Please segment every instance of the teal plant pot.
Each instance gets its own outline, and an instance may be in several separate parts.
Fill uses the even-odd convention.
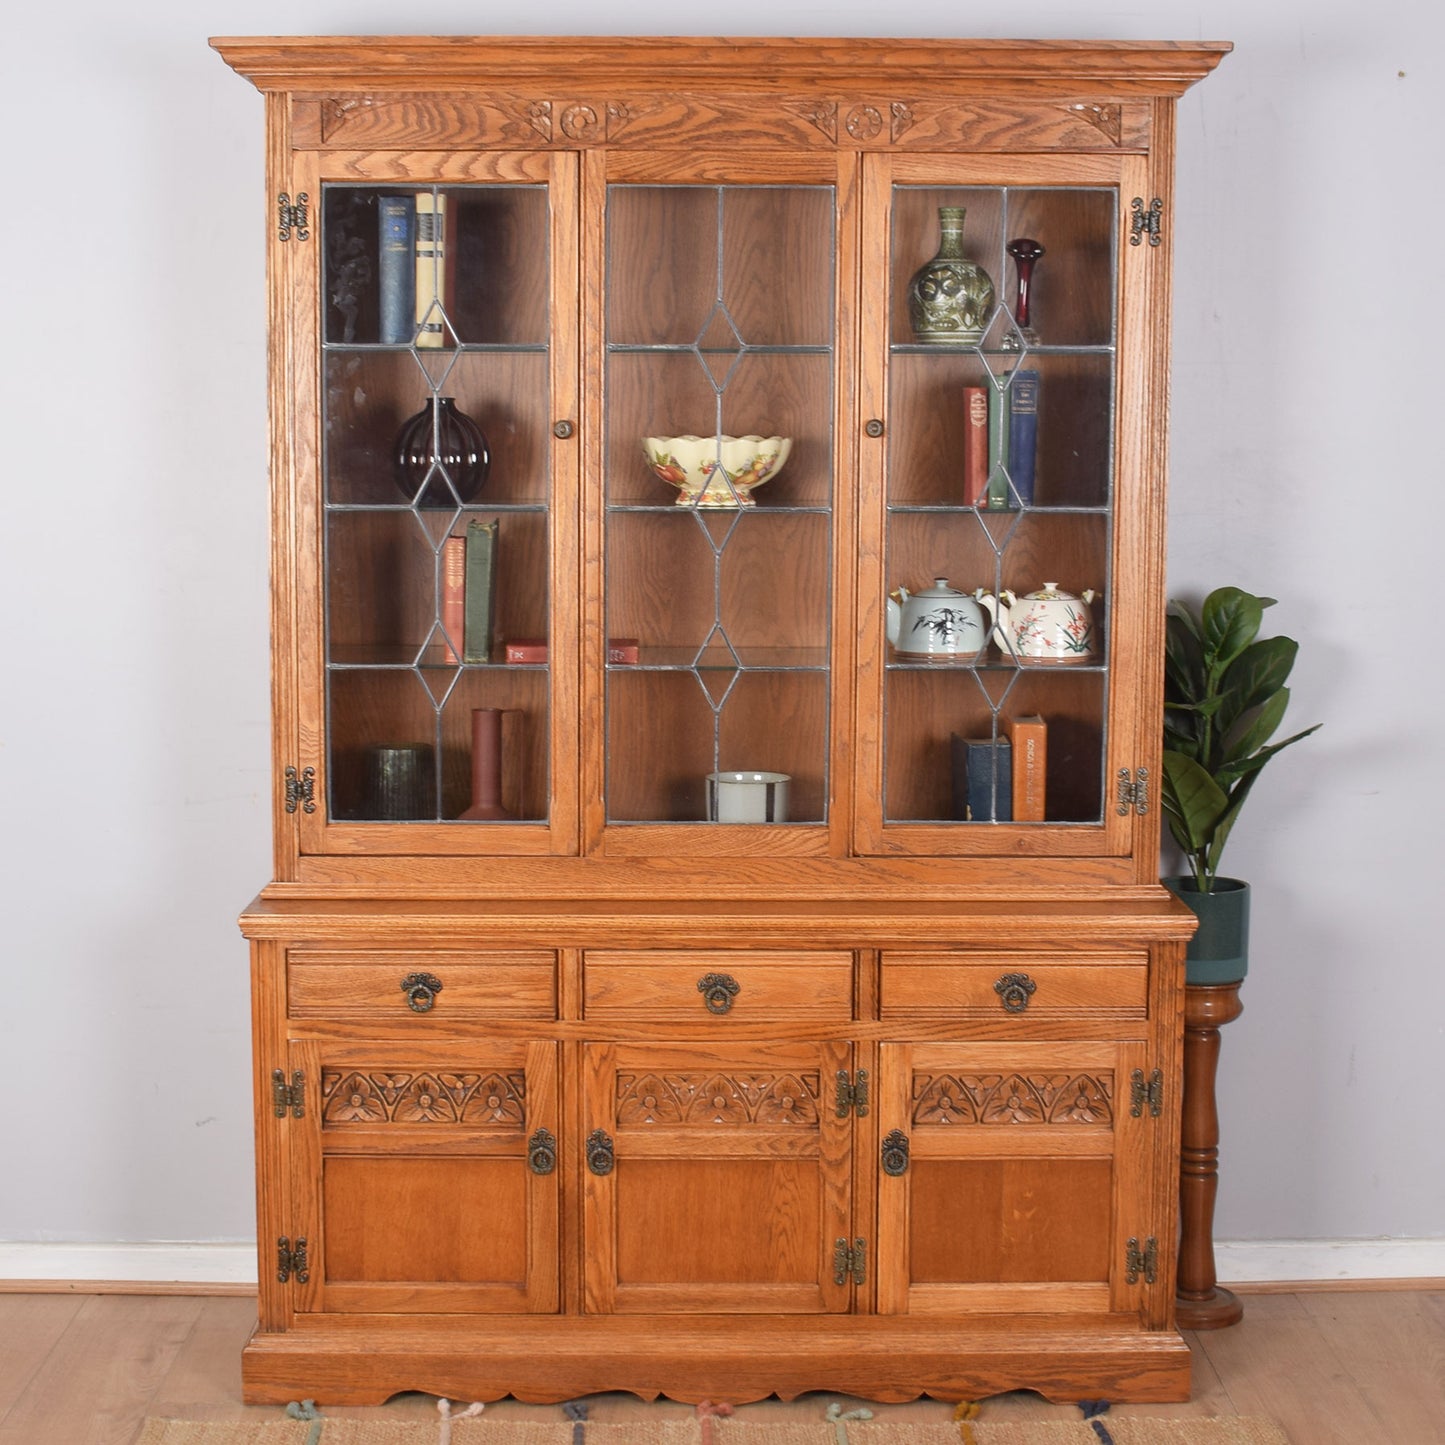
[[[1250,894],[1249,884],[1239,879],[1216,877],[1212,892],[1199,892],[1192,877],[1167,877],[1160,880],[1195,913],[1199,921],[1197,931],[1188,944],[1186,955],[1186,982],[1191,985],[1216,985],[1241,981],[1247,974]]]

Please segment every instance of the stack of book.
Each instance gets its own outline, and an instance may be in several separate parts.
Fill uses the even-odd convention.
[[[474,664],[490,662],[496,605],[496,555],[499,525],[497,520],[472,519],[464,536],[449,536],[442,546],[442,579],[441,618],[447,662]],[[458,642],[461,646],[460,658],[456,650]]]
[[[964,470],[964,503],[969,506],[992,510],[1012,510],[1033,505],[1035,487],[1040,379],[1037,369],[1021,368],[990,379],[984,384],[963,387],[965,415]]]
[[[416,195],[382,195],[378,200],[379,234],[379,286],[380,308],[379,340],[384,344],[437,348],[447,344],[447,299],[449,275],[448,209],[444,192],[423,192]]]
[[[969,738],[954,732],[951,737],[953,780],[952,816],[956,821],[1043,822],[1046,818],[1047,725],[1042,717],[1029,714],[1004,721],[1003,734]]]

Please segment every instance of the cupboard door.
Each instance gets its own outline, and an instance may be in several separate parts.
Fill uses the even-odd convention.
[[[307,1240],[308,1278],[297,1283],[299,1312],[553,1312],[558,1306],[557,1044],[456,1041],[432,1045],[293,1043],[290,1064],[305,1075],[305,1118],[292,1121],[293,1228]]]
[[[850,1047],[828,1042],[718,1045],[589,1044],[585,1048],[584,1268],[586,1308],[593,1312],[825,1312],[849,1309],[852,1275],[834,1266],[837,1246],[850,1247],[850,1120],[839,1117],[833,1099],[837,1072],[849,1067]]]
[[[860,561],[860,844],[863,851],[976,854],[1120,855],[1133,845],[1133,804],[1118,797],[1118,770],[1147,766],[1158,741],[1134,734],[1144,678],[1136,634],[1158,604],[1138,551],[1162,507],[1145,439],[1159,424],[1138,342],[1148,318],[1149,288],[1135,249],[1124,241],[1132,162],[1022,157],[960,158],[869,156],[864,201],[865,273],[879,278],[866,296],[862,343],[863,413],[881,423],[861,445],[865,536],[876,527],[882,546],[863,549]],[[971,274],[942,283],[933,273],[949,236]],[[976,307],[951,310],[939,297],[973,288]]]
[[[303,697],[300,736],[323,740],[313,792],[298,816],[302,852],[537,854],[576,849],[576,602],[577,372],[576,157],[518,154],[417,166],[409,156],[369,156],[350,167],[332,156],[308,186],[319,191],[314,239],[303,252],[317,268],[314,315],[296,322],[299,364],[315,364],[319,413],[312,447],[297,403],[298,500],[298,613],[307,620],[298,633]]]
[[[1106,1043],[932,1044],[891,1043],[881,1046],[878,1089],[879,1309],[882,1313],[1104,1312],[1128,1309],[1128,1244],[1154,1235],[1145,1164],[1156,1119],[1131,1099],[1132,1071],[1143,1068],[1143,1045]]]

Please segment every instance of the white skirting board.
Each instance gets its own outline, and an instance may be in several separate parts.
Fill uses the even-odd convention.
[[[86,1281],[145,1284],[255,1284],[256,1252],[253,1244],[115,1243],[0,1243],[0,1282],[47,1281]],[[1216,1241],[1216,1271],[1221,1284],[1412,1279],[1445,1279],[1445,1238],[1383,1239]]]

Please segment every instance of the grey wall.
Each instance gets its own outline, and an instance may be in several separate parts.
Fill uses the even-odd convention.
[[[0,380],[5,430],[0,695],[1,1060],[9,1099],[0,1114],[0,1240],[244,1240],[252,1234],[245,954],[233,918],[268,873],[262,101],[206,47],[209,34],[531,31],[535,17],[459,4],[223,4],[154,0],[128,12],[87,0],[8,21],[0,97],[8,140]],[[1135,4],[1110,10],[1021,0],[961,13],[938,0],[895,5],[737,2],[684,27],[674,5],[634,0],[626,29],[662,32],[1068,36],[1234,40],[1237,52],[1181,103],[1177,209],[1171,589],[1185,595],[1228,581],[1281,598],[1269,621],[1302,640],[1293,719],[1326,727],[1267,772],[1225,861],[1256,886],[1254,961],[1244,1017],[1227,1031],[1221,1092],[1226,1153],[1216,1232],[1230,1239],[1445,1236],[1445,1154],[1429,1144],[1440,1096],[1445,989],[1426,909],[1436,899],[1441,623],[1437,528],[1441,299],[1439,166],[1445,21],[1414,0]],[[558,34],[610,29],[592,5],[556,0],[545,28]]]

